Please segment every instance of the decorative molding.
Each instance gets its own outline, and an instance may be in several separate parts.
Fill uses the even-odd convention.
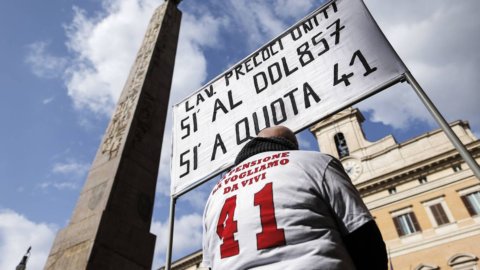
[[[411,205],[404,207],[403,208],[392,211],[390,213],[392,217],[395,217],[412,212],[413,212],[413,206]]]
[[[457,266],[463,264],[469,263],[470,262],[474,262],[478,261],[478,257],[472,254],[468,253],[458,253],[449,258],[448,263],[449,266]],[[475,263],[471,265],[475,265],[477,263]]]
[[[462,196],[478,191],[480,191],[480,184],[478,184],[465,188],[458,190],[457,191],[460,196]]]
[[[415,188],[399,192],[373,201],[365,204],[370,211],[374,209],[382,207],[402,200],[440,188],[453,183],[459,182],[473,176],[473,173],[470,171],[463,171],[458,173],[450,175],[440,179],[420,185]]]
[[[456,149],[452,146],[448,149],[427,157],[418,162],[412,162],[412,163],[397,169],[381,174],[369,179],[359,181],[356,185],[357,189],[364,195],[378,192],[379,189],[383,189],[390,183],[394,182],[397,184],[408,181],[414,177],[418,177],[424,175],[427,170],[430,173],[449,168],[454,164],[461,163],[463,160]],[[480,140],[476,140],[464,145],[470,152],[474,158],[480,157]],[[366,159],[362,158],[363,163]]]
[[[387,241],[385,245],[389,246],[392,258],[408,254],[414,252],[434,247],[443,244],[452,243],[450,242],[479,235],[480,235],[480,224],[476,224],[470,227],[456,230],[448,234],[440,235],[433,237],[423,238],[422,240],[406,244],[396,247],[392,247],[392,244],[388,243],[392,241]]]
[[[390,147],[376,153],[366,156],[362,157],[362,161],[366,161],[381,156],[390,151],[396,149],[400,149],[410,144],[416,143],[418,141],[425,138],[431,137],[443,132],[443,130],[441,129],[438,129],[431,131],[418,136],[396,145]],[[452,127],[458,125],[462,126],[462,127],[466,125],[468,128],[468,123],[464,121],[458,120],[449,124]],[[453,144],[452,147],[453,149]]]
[[[440,270],[440,267],[436,265],[423,264],[423,263],[414,268],[414,270]]]

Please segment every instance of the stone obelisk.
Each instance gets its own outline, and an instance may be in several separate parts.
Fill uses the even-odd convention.
[[[150,233],[150,229],[159,163],[173,72],[181,18],[181,13],[177,8],[178,1],[171,0],[166,2],[155,11],[112,118],[99,148],[68,226],[57,234],[44,269],[116,269],[151,269],[156,237]]]

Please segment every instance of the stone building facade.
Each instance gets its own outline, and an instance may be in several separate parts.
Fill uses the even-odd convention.
[[[364,119],[360,110],[349,108],[309,128],[317,139],[321,151],[339,158],[375,219],[381,231],[389,251],[392,266],[396,270],[431,270],[435,269],[472,270],[480,270],[478,258],[480,254],[480,183],[445,135],[440,129],[426,133],[402,143],[397,143],[391,135],[371,143],[365,138],[361,125]],[[463,121],[451,122],[452,128],[479,163],[480,158],[480,142],[472,133],[467,122]],[[175,262],[172,268],[178,270],[196,270],[201,260],[201,252],[199,251]]]
[[[467,270],[479,269],[480,244],[480,181],[475,177],[446,136],[440,129],[423,134],[400,144],[390,135],[374,142],[367,141],[361,127],[361,122],[365,119],[358,110],[349,108],[313,126],[311,130],[316,137],[321,151],[339,158],[375,219],[381,231],[389,251],[394,270],[463,269]],[[457,121],[451,123],[451,127],[478,161],[480,157],[480,143],[471,132],[467,122]]]

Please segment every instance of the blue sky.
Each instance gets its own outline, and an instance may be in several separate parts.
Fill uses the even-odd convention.
[[[66,225],[77,200],[88,170],[109,120],[111,112],[125,81],[153,10],[162,0],[78,0],[33,1],[20,0],[0,2],[0,122],[2,126],[0,134],[0,269],[13,269],[29,245],[33,246],[29,269],[42,269],[56,231]],[[396,50],[449,122],[459,119],[468,120],[475,135],[480,135],[479,77],[480,63],[480,20],[477,15],[480,10],[480,2],[473,0],[461,1],[452,6],[451,1],[405,1],[395,2],[376,0],[364,0]],[[320,5],[322,1],[308,0],[250,0],[202,1],[184,0],[179,7],[184,12],[172,92],[171,106],[278,34]],[[411,89],[404,84],[387,90],[357,105],[367,118],[364,128],[368,139],[373,141],[391,133],[401,142],[437,127]],[[211,183],[180,198],[177,208],[176,230],[174,249],[174,259],[201,248],[201,214]],[[163,265],[165,254],[169,191],[169,151],[171,119],[169,114],[168,131],[164,140],[152,229],[157,236],[154,268]],[[311,135],[305,132],[300,135],[303,149],[316,149]]]

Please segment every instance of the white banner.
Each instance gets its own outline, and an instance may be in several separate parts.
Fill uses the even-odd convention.
[[[295,131],[303,129],[324,117],[350,105],[381,89],[405,72],[405,67],[381,32],[361,0],[338,0],[327,4],[311,14],[270,42],[209,83],[180,103],[174,106],[173,153],[171,164],[172,179],[171,194],[175,195],[217,174],[231,166],[238,152],[247,141],[265,127],[277,125],[284,125]]]

